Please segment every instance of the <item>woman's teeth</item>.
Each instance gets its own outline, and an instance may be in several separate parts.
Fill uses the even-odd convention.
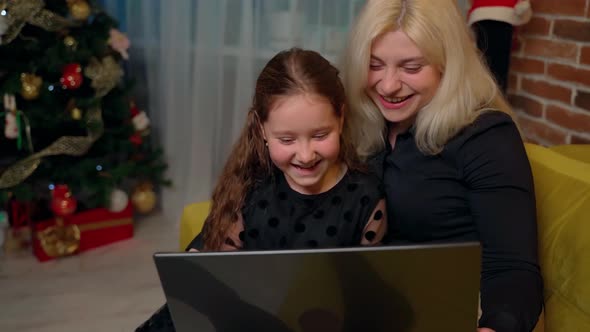
[[[390,103],[399,103],[404,101],[411,97],[411,95],[409,96],[407,96],[399,98],[395,98],[383,97],[384,100]]]

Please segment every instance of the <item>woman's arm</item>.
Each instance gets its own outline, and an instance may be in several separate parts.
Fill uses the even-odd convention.
[[[536,210],[532,175],[526,152],[517,128],[507,115],[495,115],[487,117],[493,120],[477,124],[476,128],[458,149],[459,166],[463,171],[463,178],[469,190],[468,197],[473,217],[477,227],[482,247],[482,261],[481,294],[482,316],[478,325],[498,331],[531,331],[537,322],[543,303],[542,291],[543,287],[537,259],[537,243]]]

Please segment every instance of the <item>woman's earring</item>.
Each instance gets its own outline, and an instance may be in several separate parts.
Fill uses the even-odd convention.
[[[265,139],[265,146],[268,147],[268,143]]]

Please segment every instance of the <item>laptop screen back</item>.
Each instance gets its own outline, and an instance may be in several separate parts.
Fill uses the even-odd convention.
[[[241,331],[305,332],[356,331],[476,331],[480,272],[480,247],[477,242],[449,245],[409,246],[308,250],[202,253],[157,253],[154,258],[177,332],[200,331]]]

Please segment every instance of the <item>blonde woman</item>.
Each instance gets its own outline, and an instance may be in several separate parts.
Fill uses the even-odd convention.
[[[385,188],[391,240],[403,242],[435,242],[480,241],[482,245],[481,304],[482,315],[479,321],[479,331],[532,331],[542,309],[542,281],[537,260],[535,200],[531,171],[518,128],[512,118],[510,108],[483,62],[454,0],[368,0],[351,32],[343,68],[343,74],[350,105],[350,121],[347,129],[354,136],[359,154],[370,161],[382,179]]]

